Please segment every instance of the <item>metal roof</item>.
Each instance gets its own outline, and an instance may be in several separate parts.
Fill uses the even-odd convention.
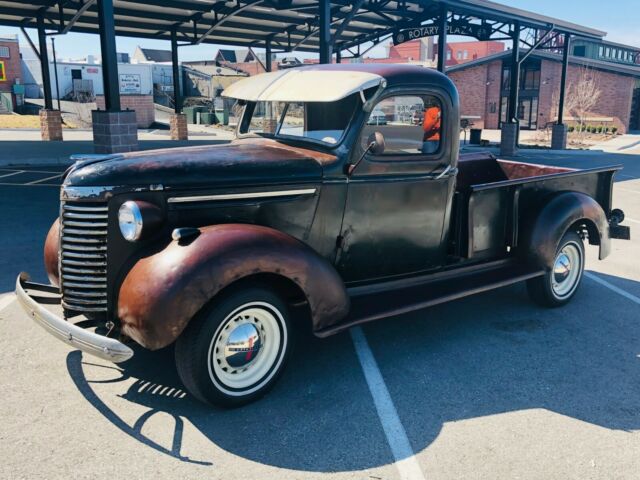
[[[130,0],[113,0],[116,34],[120,36],[170,40],[172,26],[176,28],[181,42],[190,43],[210,43],[239,46],[262,46],[270,39],[274,49],[310,51],[318,51],[318,0],[312,0]],[[547,29],[553,25],[557,31],[593,38],[603,38],[605,32],[484,0],[358,0],[351,2],[344,0],[331,0],[332,35],[337,36],[335,44],[344,48],[379,39],[399,28],[416,25],[437,15],[444,2],[452,12],[482,20],[508,22],[519,21],[523,27]],[[43,11],[48,30],[99,33],[96,0],[0,0],[0,25],[35,28],[37,12]]]

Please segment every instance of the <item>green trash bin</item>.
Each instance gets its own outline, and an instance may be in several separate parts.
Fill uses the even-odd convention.
[[[217,119],[217,123],[224,125],[228,125],[229,123],[229,112],[228,108],[223,108],[225,109],[219,109],[215,111],[216,119]]]
[[[184,107],[183,110],[184,115],[185,113],[186,119],[188,124],[195,124],[196,117],[195,116],[195,107]]]
[[[214,123],[215,121],[215,114],[211,112],[205,111],[207,112],[201,112],[200,114],[201,124],[210,125]]]

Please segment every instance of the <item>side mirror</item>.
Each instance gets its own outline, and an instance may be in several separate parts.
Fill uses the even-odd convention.
[[[372,153],[374,155],[380,155],[384,153],[385,147],[385,143],[384,136],[379,132],[374,132],[368,137],[367,142],[367,146],[366,148],[360,157],[356,162],[352,164],[347,166],[347,175],[350,177],[356,168],[362,160],[368,153]]]
[[[385,148],[385,140],[383,134],[377,131],[371,134],[368,138],[367,142],[368,144],[368,148],[366,153],[370,153],[374,155],[383,155]]]

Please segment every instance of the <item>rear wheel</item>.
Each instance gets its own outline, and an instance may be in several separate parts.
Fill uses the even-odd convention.
[[[291,335],[287,305],[271,291],[257,287],[251,287],[236,291],[224,297],[193,319],[176,343],[176,364],[179,375],[188,391],[203,402],[228,407],[241,405],[259,398],[272,386],[283,369],[290,350]]]
[[[572,231],[566,233],[559,245],[551,270],[542,276],[531,279],[526,283],[530,297],[538,304],[548,307],[557,307],[567,304],[574,295],[578,288],[582,278],[584,269],[584,246],[582,240],[578,234]]]

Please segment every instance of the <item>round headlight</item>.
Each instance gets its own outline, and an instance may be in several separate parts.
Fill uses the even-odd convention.
[[[143,217],[140,208],[135,201],[127,201],[121,205],[118,214],[119,227],[124,238],[131,242],[138,240],[142,234],[143,224]]]

